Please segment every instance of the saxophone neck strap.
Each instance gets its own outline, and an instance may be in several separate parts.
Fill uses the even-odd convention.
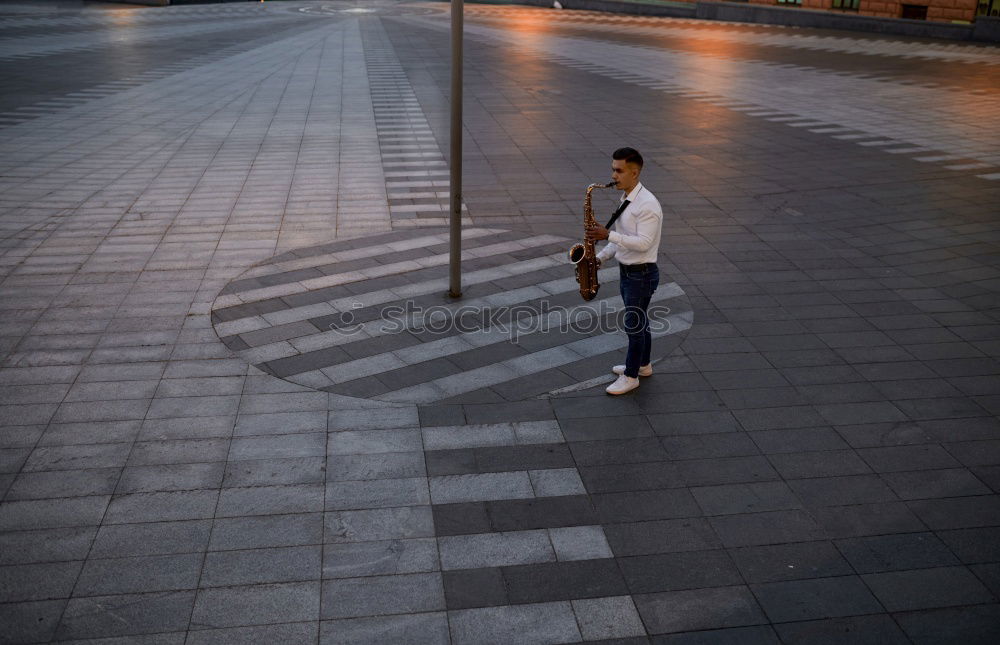
[[[614,213],[605,228],[610,230],[616,221],[630,203],[630,201],[626,199],[621,203],[619,207]]]

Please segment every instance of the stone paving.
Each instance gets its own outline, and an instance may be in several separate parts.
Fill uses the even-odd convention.
[[[624,340],[612,330],[570,328],[510,335],[477,327],[430,334],[436,318],[418,313],[386,331],[386,311],[410,303],[457,321],[460,305],[443,297],[447,274],[448,7],[440,3],[266,2],[139,9],[61,2],[0,5],[0,641],[135,643],[993,643],[1000,640],[1000,323],[999,171],[1000,59],[996,48],[779,28],[482,5],[467,5],[464,304],[492,310],[517,305],[532,325],[547,317],[543,304],[571,307],[587,321],[614,319],[615,270],[605,269],[599,301],[582,303],[563,255],[580,234],[583,188],[606,177],[610,150],[631,143],[647,156],[642,180],[660,197],[666,215],[660,292],[668,325],[655,344],[655,372],[631,395],[610,398],[601,391]],[[602,219],[613,203],[607,194],[594,197]]]

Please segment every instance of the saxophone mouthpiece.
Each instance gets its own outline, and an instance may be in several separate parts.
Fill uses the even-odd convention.
[[[612,181],[605,185],[605,188],[609,188],[614,187],[617,185],[617,181]]]

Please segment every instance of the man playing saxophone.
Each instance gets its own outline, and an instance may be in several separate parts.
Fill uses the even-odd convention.
[[[625,309],[624,327],[629,340],[625,364],[613,366],[612,371],[620,377],[605,389],[608,394],[617,395],[631,391],[639,386],[639,376],[651,376],[651,335],[648,317],[648,307],[659,282],[659,271],[656,262],[660,242],[663,217],[660,204],[654,195],[639,182],[644,159],[636,149],[625,147],[615,151],[612,156],[612,179],[616,188],[623,192],[619,207],[607,228],[595,223],[588,226],[585,239],[594,241],[607,239],[609,243],[596,255],[600,262],[614,257],[618,261],[620,269],[620,290]]]

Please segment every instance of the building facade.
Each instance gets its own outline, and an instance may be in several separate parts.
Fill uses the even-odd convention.
[[[948,22],[958,21],[971,22],[978,15],[998,15],[1000,11],[1000,0],[748,0],[752,4],[775,5],[817,10],[835,11],[875,17],[902,18]]]

